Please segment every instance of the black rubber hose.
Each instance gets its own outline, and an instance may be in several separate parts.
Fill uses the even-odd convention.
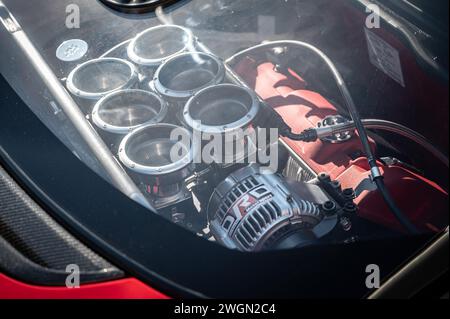
[[[378,179],[374,180],[379,190],[385,201],[396,218],[408,231],[409,232],[413,234],[417,234],[420,232],[419,231],[416,227],[409,219],[405,217],[401,210],[400,210],[391,196],[390,192],[387,189],[382,179]]]

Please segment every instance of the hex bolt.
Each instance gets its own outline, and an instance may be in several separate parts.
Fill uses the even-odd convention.
[[[348,232],[349,231],[352,229],[352,224],[350,219],[346,217],[342,217],[340,221],[340,223],[344,231]]]
[[[346,213],[353,214],[357,212],[357,206],[352,202],[347,202],[344,207],[344,210]]]
[[[323,173],[319,173],[318,177],[319,181],[323,183],[327,183],[331,181],[331,179],[329,175],[329,174],[322,172]]]
[[[331,184],[334,190],[338,191],[336,192],[340,192],[342,191],[341,184],[339,181],[335,180],[336,181],[332,181]]]
[[[336,204],[332,201],[328,201],[321,205],[322,210],[326,216],[330,216],[335,214],[336,212]]]
[[[351,201],[356,198],[356,196],[355,191],[351,188],[346,188],[348,189],[344,189],[343,192],[344,199],[348,201]]]

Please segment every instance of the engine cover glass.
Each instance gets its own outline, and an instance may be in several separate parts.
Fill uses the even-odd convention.
[[[437,233],[448,227],[448,173],[442,169],[442,157],[448,160],[448,123],[441,123],[448,114],[448,53],[439,36],[440,19],[431,23],[425,5],[421,14],[406,14],[403,5],[382,8],[387,15],[393,9],[403,19],[391,20],[403,27],[403,35],[388,25],[377,28],[368,27],[365,1],[319,0],[315,1],[231,0],[176,1],[64,0],[42,0],[34,13],[27,1],[1,0],[13,19],[2,15],[0,46],[6,59],[0,60],[0,71],[38,117],[74,154],[117,188],[155,213],[205,239],[235,250],[254,252],[385,238],[405,235],[401,225],[378,197],[366,156],[354,128],[308,142],[289,138],[276,123],[284,122],[294,135],[309,129],[325,129],[351,121],[329,67],[309,46],[326,53],[341,74],[363,118],[379,120],[370,124],[370,144],[382,169],[387,187],[392,190],[396,201],[422,233]],[[423,139],[441,152],[441,163],[436,164],[423,147]],[[386,119],[398,125],[386,125]]]

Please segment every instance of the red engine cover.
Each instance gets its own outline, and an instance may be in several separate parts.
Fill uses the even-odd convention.
[[[419,229],[425,232],[438,232],[448,225],[448,194],[436,184],[400,166],[393,165],[391,166],[380,165],[386,186],[399,207]],[[360,158],[352,163],[337,179],[341,182],[343,188],[351,188],[355,189],[358,196],[355,201],[359,209],[359,216],[363,217],[376,223],[381,224],[395,230],[404,231],[403,227],[393,215],[374,185],[371,181],[369,167],[366,158]]]
[[[359,215],[372,221],[390,228],[402,231],[402,227],[395,218],[369,179],[370,172],[365,158],[361,158],[362,150],[360,139],[356,136],[344,143],[335,144],[319,141],[312,143],[307,143],[283,139],[316,173],[326,172],[334,179],[339,180],[344,188],[352,188],[356,190],[358,195],[356,202],[359,208]],[[290,69],[287,75],[275,71],[273,64],[269,63],[258,64],[247,57],[235,67],[236,72],[270,105],[281,115],[289,126],[296,132],[300,132],[308,128],[314,127],[326,117],[330,115],[337,115],[338,111],[330,102],[318,93],[307,90],[307,83]],[[381,163],[386,185],[399,206],[408,216],[416,226],[425,231],[438,231],[448,224],[448,194],[436,184],[400,166],[383,166]],[[375,152],[375,143],[371,141]]]

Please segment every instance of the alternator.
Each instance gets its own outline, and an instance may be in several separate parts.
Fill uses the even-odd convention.
[[[232,174],[223,181],[215,190],[211,198],[208,208],[208,216],[211,232],[217,241],[230,248],[246,251],[258,251],[272,249],[283,249],[297,247],[309,244],[328,234],[337,225],[337,215],[322,212],[321,205],[331,199],[316,185],[307,183],[289,182],[277,174],[267,174],[261,171],[261,167],[257,165],[251,165]]]

